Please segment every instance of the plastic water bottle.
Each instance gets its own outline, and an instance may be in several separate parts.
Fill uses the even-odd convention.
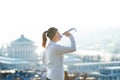
[[[76,32],[77,31],[76,28],[72,28],[67,31],[70,32],[74,30]]]
[[[72,33],[72,31],[76,32],[77,31],[76,28],[69,28],[71,29],[67,30],[68,32]],[[61,35],[61,39],[62,37],[64,35]]]

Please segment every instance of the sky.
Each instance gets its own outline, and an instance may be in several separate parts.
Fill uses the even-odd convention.
[[[25,37],[30,39],[34,41],[37,45],[41,45],[41,43],[42,37],[41,39],[42,32],[46,30],[51,27],[57,27],[61,33],[73,27],[75,27],[77,30],[77,34],[79,37],[79,32],[84,32],[84,31],[88,32],[97,28],[99,28],[120,27],[120,1],[118,0],[0,0],[0,46],[10,44],[10,42],[15,40],[21,36],[21,34],[24,34]]]

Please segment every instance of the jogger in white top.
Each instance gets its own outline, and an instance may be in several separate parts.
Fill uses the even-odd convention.
[[[58,31],[55,27],[52,27],[48,29],[47,31],[43,32],[43,41],[42,46],[45,48],[42,59],[43,63],[44,64],[45,64],[47,72],[47,78],[51,80],[64,80],[64,74],[63,61],[63,57],[65,53],[69,53],[75,51],[76,49],[76,44],[73,36],[67,31],[62,34],[68,37],[69,37],[71,45],[69,46],[63,46],[56,43],[60,40],[61,36]],[[47,48],[46,46],[47,36],[50,40],[50,41],[48,45],[47,44]]]

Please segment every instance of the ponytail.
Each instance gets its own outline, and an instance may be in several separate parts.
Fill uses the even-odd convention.
[[[44,31],[42,35],[42,39],[43,43],[42,41],[42,45],[45,49],[46,45],[47,39],[46,35],[47,31]]]
[[[42,41],[42,46],[45,48],[46,47],[47,37],[51,40],[52,40],[56,32],[58,31],[57,28],[53,27],[49,28],[46,32],[45,30],[42,35],[42,39],[43,43]]]

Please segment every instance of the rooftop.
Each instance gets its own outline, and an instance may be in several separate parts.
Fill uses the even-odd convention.
[[[0,63],[7,64],[26,64],[30,62],[24,60],[13,58],[0,56]]]
[[[115,69],[120,70],[120,66],[116,66],[114,67],[107,67],[104,69],[115,70],[117,70]]]
[[[12,42],[16,43],[17,41],[17,43],[20,42],[32,42],[30,43],[34,42],[24,37],[24,35],[21,35],[21,37]]]

